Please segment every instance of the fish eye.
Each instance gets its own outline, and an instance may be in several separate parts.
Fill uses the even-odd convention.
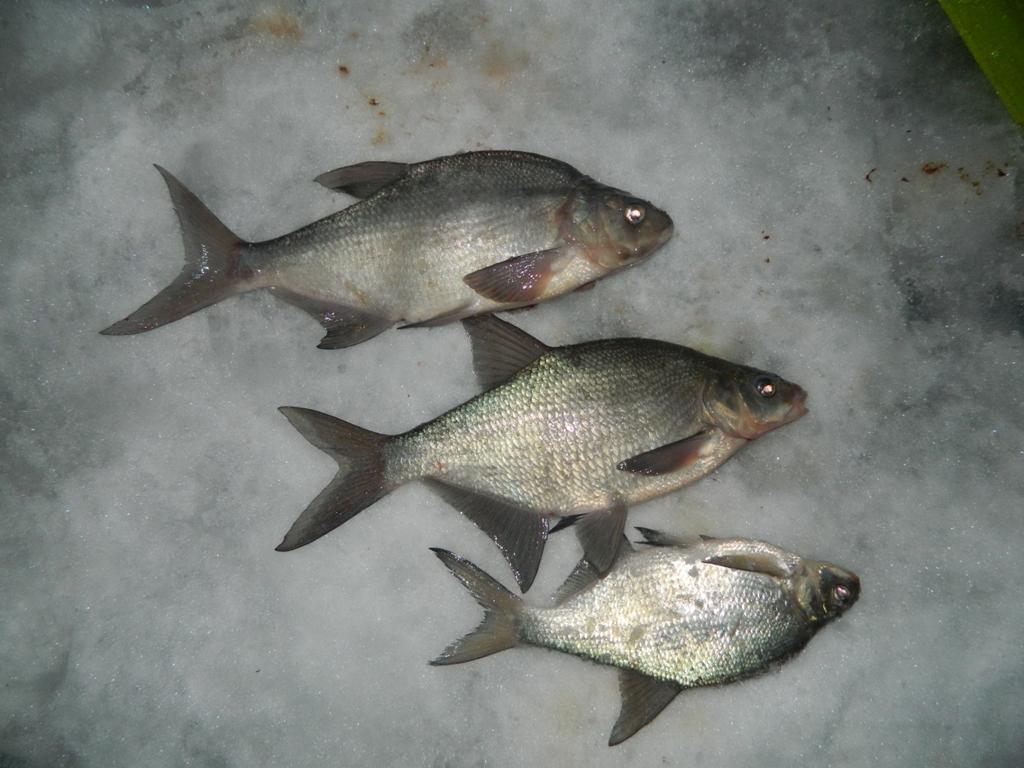
[[[840,606],[845,606],[849,601],[851,597],[851,592],[849,588],[841,584],[835,586],[832,591],[833,601]]]
[[[624,210],[624,218],[631,224],[636,225],[642,222],[645,217],[645,211],[642,206],[635,204],[630,204]]]
[[[760,376],[755,380],[754,385],[756,390],[760,396],[766,398],[766,399],[771,398],[776,394],[777,388],[773,378],[766,376]]]

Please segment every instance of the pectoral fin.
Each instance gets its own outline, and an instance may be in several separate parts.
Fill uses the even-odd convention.
[[[662,475],[683,469],[699,460],[701,452],[713,439],[713,431],[703,431],[682,440],[662,446],[622,461],[617,466],[618,470],[645,475]]]
[[[317,346],[321,349],[336,349],[348,347],[364,342],[390,328],[394,324],[392,320],[363,309],[342,304],[323,301],[279,288],[270,288],[273,294],[309,313],[328,331]]]
[[[405,176],[411,166],[405,163],[370,161],[331,170],[318,176],[313,180],[333,191],[343,192],[360,199],[364,199]]]
[[[766,552],[754,554],[739,554],[719,555],[705,558],[704,562],[725,567],[764,574],[775,578],[784,579],[789,578],[792,574],[792,567],[782,559]]]
[[[517,256],[466,275],[463,279],[466,284],[480,295],[497,302],[512,304],[528,303],[537,300],[542,294],[551,277],[565,268],[575,255],[571,246],[563,245],[558,247]]]
[[[431,478],[428,483],[449,503],[465,515],[494,540],[510,565],[522,592],[526,592],[532,584],[538,570],[548,532],[548,518],[530,510],[518,507],[504,500],[454,486]]]
[[[627,514],[627,509],[624,503],[618,502],[608,509],[584,514],[576,525],[577,535],[583,548],[585,558],[592,564],[599,574],[605,574],[612,567],[624,537],[623,533]]]
[[[634,734],[653,719],[672,701],[682,688],[679,684],[669,681],[658,680],[632,670],[619,669],[619,683],[622,702],[620,714],[610,736],[608,744],[612,746],[620,743]]]

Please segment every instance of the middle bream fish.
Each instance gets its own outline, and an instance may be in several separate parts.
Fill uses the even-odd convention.
[[[583,287],[609,274],[642,261],[670,238],[674,228],[668,215],[646,201],[597,182],[564,162],[526,152],[484,151],[459,154],[418,163],[368,162],[336,169],[317,178],[324,186],[364,199],[350,207],[289,234],[263,242],[246,242],[233,233],[170,173],[160,167],[181,224],[186,263],[176,280],[134,313],[102,331],[106,335],[134,334],[155,329],[235,294],[264,289],[310,313],[327,330],[318,347],[330,350],[364,342],[399,322],[409,326],[439,325],[475,315],[534,304]]]
[[[380,435],[312,410],[285,406],[279,409],[310,442],[336,459],[340,472],[294,523],[277,550],[292,550],[319,538],[404,483],[424,479],[495,541],[508,561],[523,592],[533,583],[553,517],[571,518],[587,559],[602,573],[609,568],[617,552],[629,506],[670,492],[702,478],[758,436],[801,417],[806,411],[804,389],[774,374],[730,362],[666,342],[632,338],[602,340],[563,347],[549,347],[513,325],[491,316],[464,321],[472,343],[476,373],[487,391],[435,419],[399,435]]]
[[[829,563],[805,559],[765,542],[745,539],[675,538],[641,527],[648,548],[636,551],[623,539],[623,550],[609,574],[603,579],[583,560],[556,595],[553,608],[534,608],[527,605],[470,562],[441,549],[433,550],[485,609],[485,618],[474,632],[451,644],[432,664],[443,665],[467,662],[523,643],[553,649],[620,668],[621,711],[608,743],[617,745],[649,722],[683,689],[728,683],[763,672],[801,650],[819,629],[845,612],[860,596],[860,581],[855,574]]]

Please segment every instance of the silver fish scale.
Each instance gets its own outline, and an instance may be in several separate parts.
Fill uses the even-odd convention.
[[[482,297],[462,282],[465,275],[512,257],[550,248],[559,243],[555,214],[583,176],[566,164],[523,153],[474,153],[443,158],[414,165],[406,176],[373,196],[284,237],[254,246],[254,261],[263,265],[261,277],[266,283],[318,300],[361,308],[394,321],[420,322],[467,304],[487,309],[500,305]]]
[[[532,644],[568,652],[610,665],[631,669],[661,680],[670,680],[687,687],[728,682],[757,672],[802,648],[813,634],[812,627],[798,607],[785,582],[767,575],[700,562],[708,553],[666,548],[653,551],[622,553],[620,564],[606,577],[557,608],[525,608],[522,617],[521,639]]]
[[[723,437],[707,456],[684,469],[661,475],[645,476],[616,469],[621,460],[693,435],[701,426],[700,386],[709,374],[708,358],[672,344],[636,339],[618,339],[556,349],[546,353],[507,382],[397,439],[389,464],[389,477],[399,482],[427,475],[457,486],[499,496],[538,513],[568,514],[607,508],[616,499],[632,504],[676,489],[708,473],[746,441]]]

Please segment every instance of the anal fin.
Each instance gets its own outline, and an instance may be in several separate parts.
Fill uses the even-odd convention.
[[[548,517],[518,506],[499,498],[457,487],[436,479],[427,479],[428,483],[449,503],[471,520],[495,542],[507,560],[523,593],[530,588],[538,570],[548,533]]]
[[[322,300],[273,286],[270,291],[285,301],[302,309],[312,316],[328,331],[317,346],[321,349],[339,349],[353,346],[373,338],[392,326],[393,320],[364,309]]]
[[[619,674],[620,695],[622,700],[620,714],[609,738],[608,746],[613,746],[627,739],[652,720],[669,704],[683,688],[677,683],[656,679],[632,670],[620,669]]]

